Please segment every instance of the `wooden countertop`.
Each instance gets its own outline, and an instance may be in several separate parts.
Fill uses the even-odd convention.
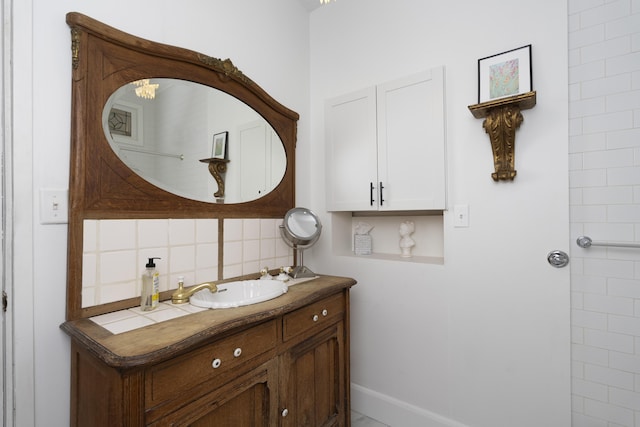
[[[60,327],[77,343],[109,366],[120,369],[128,369],[169,359],[206,343],[217,337],[221,337],[235,330],[285,314],[320,299],[339,292],[356,284],[355,279],[332,276],[320,276],[316,279],[290,286],[288,292],[277,298],[257,304],[229,309],[207,310],[115,335],[89,319],[81,319],[65,322]]]

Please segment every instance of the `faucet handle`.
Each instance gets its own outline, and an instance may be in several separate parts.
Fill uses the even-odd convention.
[[[271,279],[274,277],[269,274],[269,270],[267,266],[266,266],[260,270],[260,279],[265,279],[263,280]]]

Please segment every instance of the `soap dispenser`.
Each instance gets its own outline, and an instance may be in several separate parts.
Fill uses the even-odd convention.
[[[158,257],[150,257],[146,265],[146,269],[142,276],[141,310],[146,311],[154,310],[157,306],[159,301],[159,273],[156,269],[155,259],[161,259]]]

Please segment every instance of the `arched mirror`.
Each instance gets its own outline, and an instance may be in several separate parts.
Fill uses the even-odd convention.
[[[67,13],[67,23],[71,29],[72,79],[71,154],[69,194],[69,217],[67,319],[71,320],[136,305],[135,300],[119,302],[105,307],[82,307],[83,257],[83,228],[85,220],[106,219],[216,218],[222,230],[225,218],[280,218],[295,205],[295,149],[298,114],[280,104],[243,73],[228,59],[222,60],[186,49],[145,40],[118,30],[78,13]]]
[[[166,191],[192,200],[220,203],[239,203],[252,201],[264,196],[274,189],[283,178],[286,167],[286,155],[281,141],[269,123],[249,106],[225,92],[199,83],[173,78],[153,78],[124,84],[111,95],[103,107],[102,124],[107,141],[118,156],[128,167],[146,181]],[[223,166],[222,173],[217,168],[210,169],[211,164]]]
[[[281,235],[286,244],[298,251],[298,264],[290,274],[294,278],[313,277],[316,275],[311,270],[304,265],[303,254],[304,250],[314,245],[320,237],[322,226],[320,220],[317,215],[310,210],[302,207],[297,207],[288,211],[284,217],[283,223],[280,227]]]

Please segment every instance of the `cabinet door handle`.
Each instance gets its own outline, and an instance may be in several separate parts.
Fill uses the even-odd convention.
[[[328,310],[327,309],[324,309],[322,310],[322,314],[325,318],[328,314]]]
[[[282,417],[287,417],[287,416],[289,412],[287,408],[283,409],[281,413]]]
[[[316,313],[312,318],[313,322],[317,322],[319,319],[319,317]]]
[[[380,206],[382,206],[384,202],[383,193],[384,186],[383,185],[381,181],[380,184]]]
[[[242,353],[242,349],[240,348],[236,348],[233,353],[234,357],[239,357]]]
[[[374,202],[375,201],[373,197],[374,193],[374,186],[373,182],[370,182],[370,206],[373,206]]]
[[[219,358],[217,358],[212,361],[212,366],[215,370],[216,369],[220,367],[222,362],[221,361]]]

